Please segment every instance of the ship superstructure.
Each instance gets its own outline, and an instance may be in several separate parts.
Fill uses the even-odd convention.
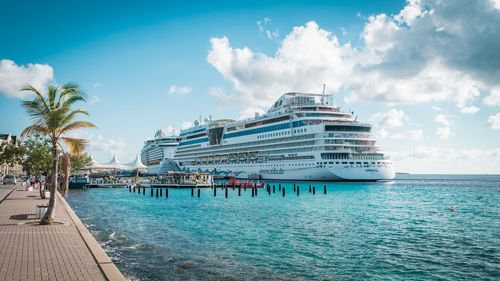
[[[155,134],[153,139],[146,140],[144,145],[141,151],[141,162],[148,167],[147,172],[151,174],[159,174],[166,171],[178,170],[176,163],[173,160],[178,144],[178,136],[167,136],[162,130],[158,130]]]
[[[392,179],[395,175],[392,164],[380,149],[371,133],[372,125],[359,122],[351,112],[342,112],[339,107],[331,105],[331,96],[326,95],[291,92],[282,95],[265,114],[241,121],[227,120],[210,120],[203,125],[196,121],[196,126],[181,131],[178,147],[174,157],[181,170],[198,171],[206,171],[243,178],[287,180],[316,180],[323,181],[346,180],[375,180]]]

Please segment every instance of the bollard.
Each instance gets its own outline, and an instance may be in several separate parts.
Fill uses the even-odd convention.
[[[165,194],[166,192],[166,198],[170,197],[169,196],[169,191],[167,187]]]
[[[159,191],[160,190],[156,189],[156,196],[158,199],[159,195]]]
[[[281,184],[279,184],[279,191],[281,191]]]
[[[217,187],[214,187],[214,198],[216,195],[217,191]]]
[[[325,184],[324,187],[324,194],[327,194],[327,188]]]
[[[228,189],[226,186],[225,193],[225,198],[228,198]]]
[[[194,196],[194,188],[191,188],[191,196]]]
[[[282,192],[283,197],[285,197],[285,187],[283,187]]]
[[[200,189],[198,189],[197,196],[200,197]]]
[[[296,184],[294,184],[293,191],[296,192]]]
[[[309,192],[310,194],[312,190],[311,189],[311,185],[309,185]]]
[[[297,196],[301,195],[300,194],[300,186],[297,186]]]
[[[239,187],[238,190],[238,196],[241,196],[241,187]]]
[[[315,193],[315,186],[313,186],[313,196]]]

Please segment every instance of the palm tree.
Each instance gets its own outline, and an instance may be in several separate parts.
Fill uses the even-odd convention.
[[[82,128],[97,127],[90,122],[74,120],[78,114],[83,114],[88,116],[88,112],[82,109],[77,109],[73,110],[72,107],[78,101],[86,102],[84,95],[78,85],[72,83],[68,83],[62,86],[54,85],[49,85],[47,91],[46,95],[41,94],[38,90],[30,85],[22,90],[32,92],[36,95],[33,100],[22,101],[22,105],[33,120],[33,124],[25,129],[22,133],[21,137],[37,134],[48,136],[51,142],[52,150],[52,169],[49,205],[46,213],[39,224],[49,224],[53,223],[55,211],[55,196],[57,181],[58,169],[59,149],[63,143],[68,145],[71,152],[77,153],[82,151],[88,140],[83,139],[73,138],[64,136],[67,132]]]

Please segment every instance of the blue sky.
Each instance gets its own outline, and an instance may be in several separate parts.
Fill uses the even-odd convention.
[[[145,139],[153,136],[156,129],[178,129],[200,117],[229,118],[238,119],[268,108],[285,91],[319,92],[324,82],[339,105],[356,113],[362,121],[372,123],[382,148],[392,156],[397,171],[424,173],[500,173],[500,80],[500,59],[497,49],[500,43],[500,1],[438,1],[217,1],[151,1],[147,3],[120,1],[71,1],[21,1],[1,2],[0,35],[0,133],[19,134],[30,122],[20,107],[20,100],[27,97],[15,90],[25,83],[31,83],[43,89],[48,82],[59,83],[76,81],[88,94],[90,118],[99,128],[74,133],[90,139],[89,151],[97,161],[107,161],[115,151],[122,162],[131,161],[140,150]]]

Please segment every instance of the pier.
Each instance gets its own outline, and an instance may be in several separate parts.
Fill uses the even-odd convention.
[[[2,193],[0,200],[0,280],[126,280],[82,223],[62,196],[57,192],[56,200],[55,225],[38,225],[39,220],[36,213],[36,206],[40,204],[47,204],[48,200],[40,198],[38,188],[28,192],[21,185],[17,185],[11,190]]]

